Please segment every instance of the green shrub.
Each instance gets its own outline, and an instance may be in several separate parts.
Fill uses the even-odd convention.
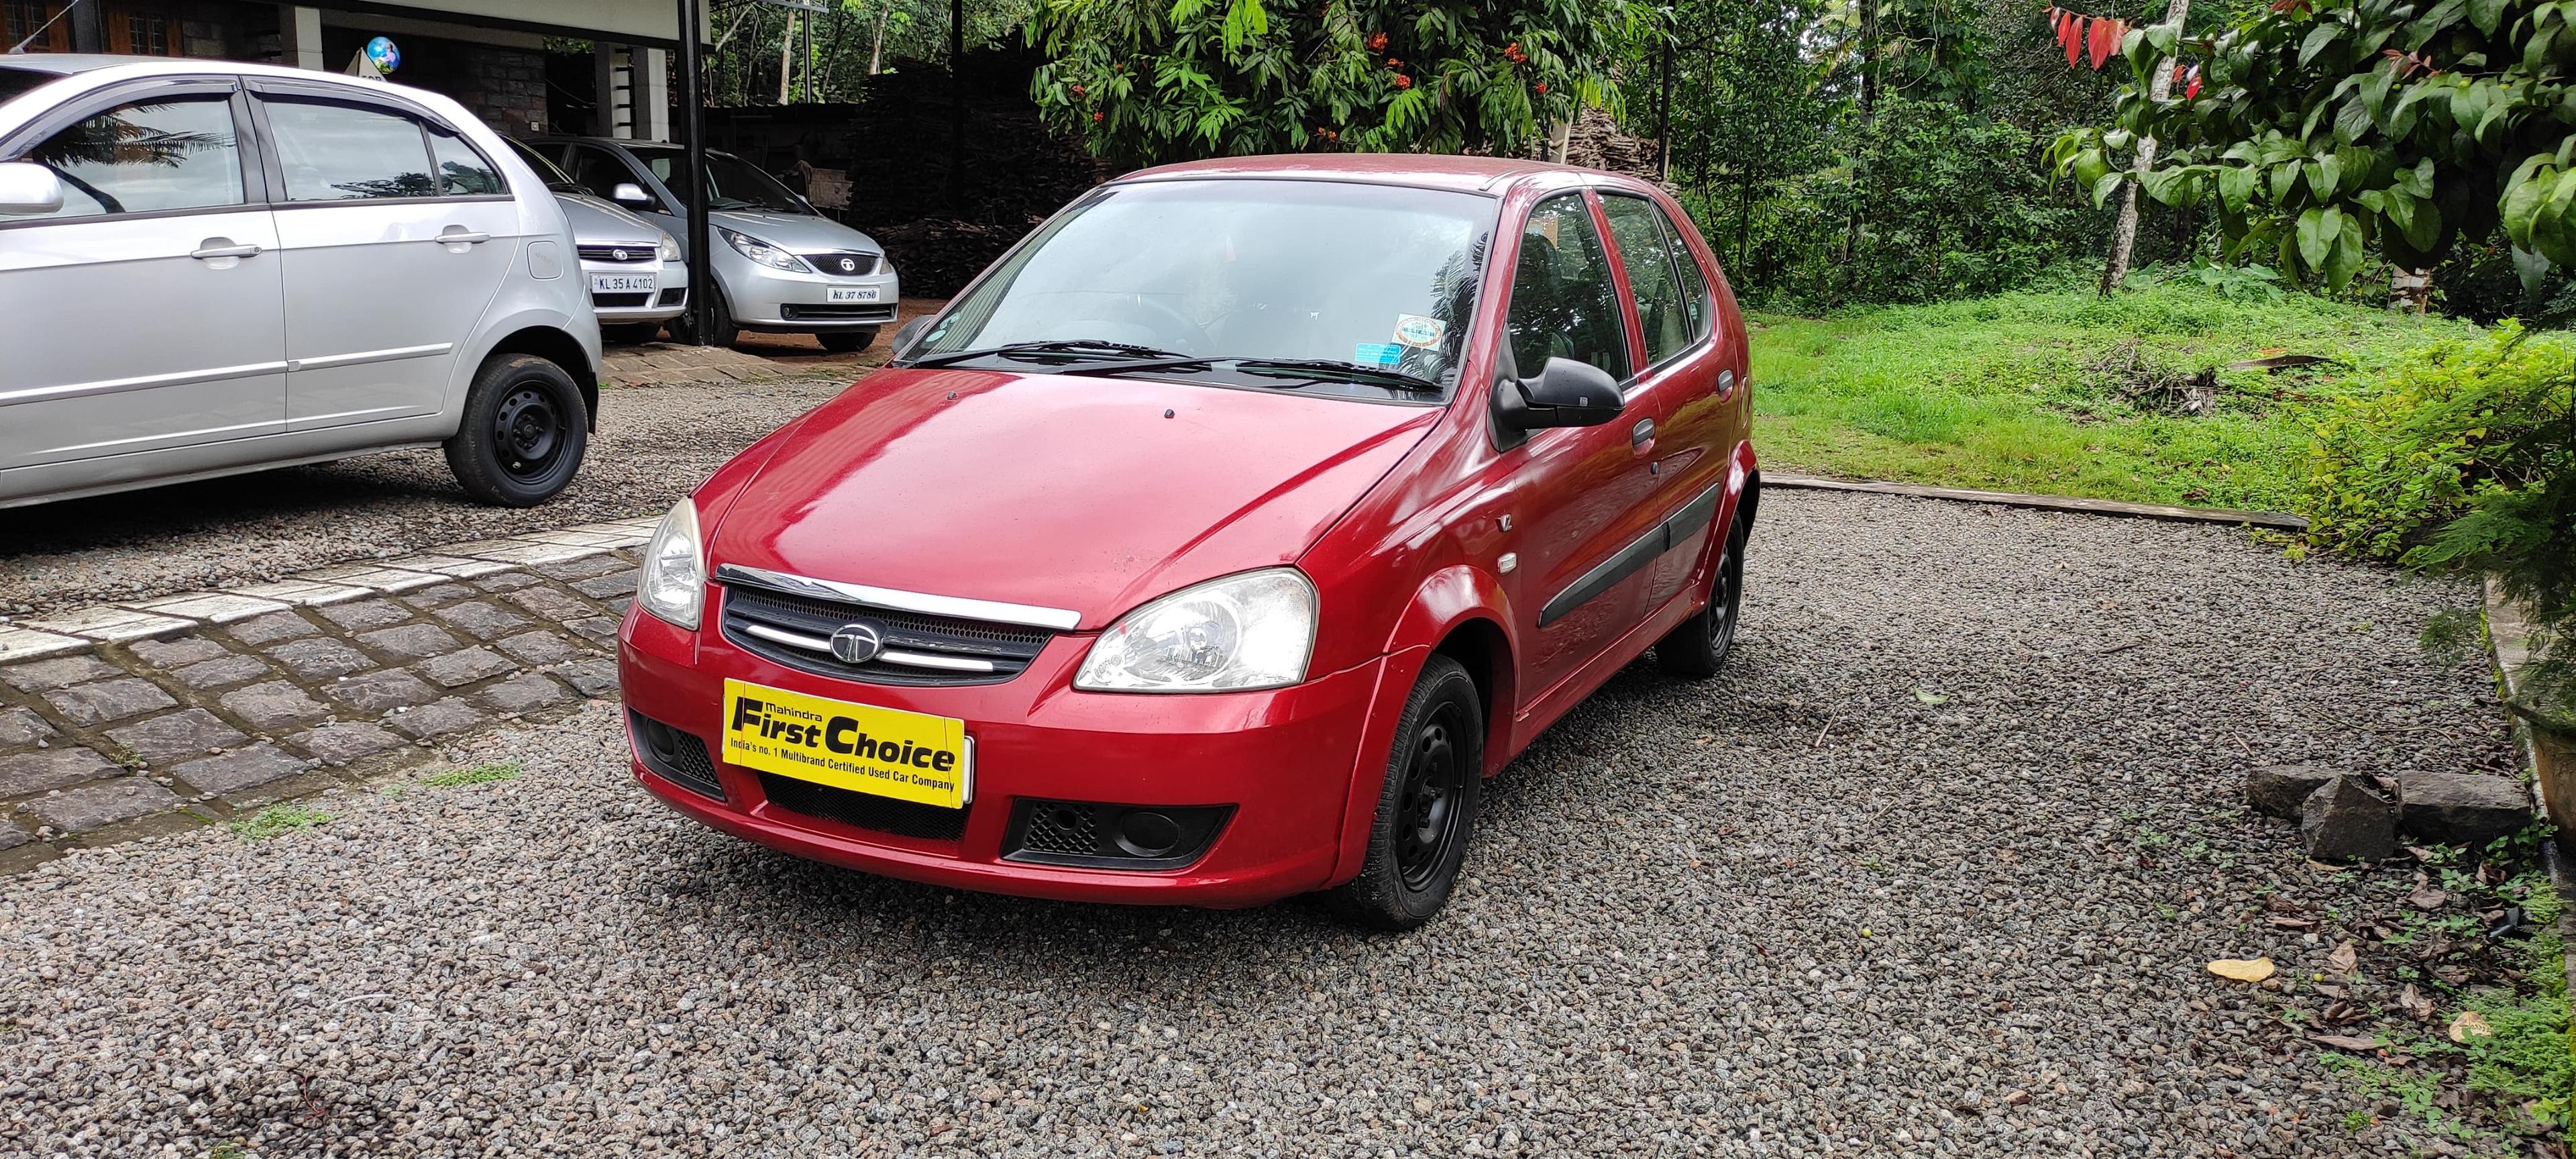
[[[2366,558],[2396,560],[2420,571],[2490,574],[2534,613],[2537,700],[2516,709],[2576,727],[2576,682],[2566,679],[2576,652],[2576,516],[2576,348],[2558,337],[2533,337],[2510,319],[2477,340],[2442,342],[2402,361],[2389,372],[2383,389],[2324,402],[2304,495],[2310,547]]]

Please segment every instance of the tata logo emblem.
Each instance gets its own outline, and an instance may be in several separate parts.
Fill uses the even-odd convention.
[[[830,639],[831,649],[835,657],[845,663],[860,664],[870,662],[879,656],[883,649],[883,639],[880,631],[875,625],[863,622],[844,625],[835,632]]]
[[[620,248],[611,251],[611,257],[613,261],[624,262],[629,260],[629,254],[627,250]]]
[[[839,259],[839,267],[842,273],[854,273],[857,269],[857,264],[854,259],[846,258]]]

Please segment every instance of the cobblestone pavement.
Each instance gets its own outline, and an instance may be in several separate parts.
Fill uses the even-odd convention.
[[[0,872],[25,869],[70,848],[176,831],[399,767],[437,739],[528,714],[546,714],[614,693],[613,632],[635,583],[635,549],[656,522],[648,517],[438,548],[410,557],[309,571],[280,582],[92,607],[0,624]]]

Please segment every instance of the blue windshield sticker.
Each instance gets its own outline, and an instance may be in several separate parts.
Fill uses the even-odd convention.
[[[1405,348],[1398,344],[1358,343],[1355,347],[1354,362],[1363,365],[1392,367],[1400,364]]]

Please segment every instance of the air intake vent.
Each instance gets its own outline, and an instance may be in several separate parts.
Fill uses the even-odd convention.
[[[759,779],[764,794],[774,806],[857,828],[917,839],[954,842],[962,836],[968,810],[943,808],[841,789],[789,777],[760,772]]]

